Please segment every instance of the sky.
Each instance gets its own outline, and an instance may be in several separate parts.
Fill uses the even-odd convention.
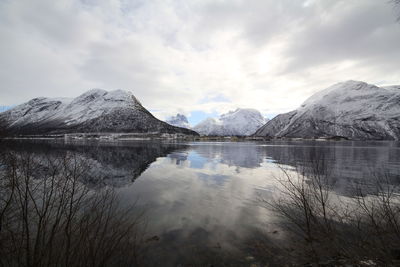
[[[228,0],[175,0],[109,0],[0,0],[0,105],[5,106],[19,104],[35,97],[75,97],[92,88],[102,88],[108,90],[122,89],[131,91],[152,114],[162,119],[179,112],[187,116],[192,125],[207,116],[215,116],[237,108],[254,108],[259,110],[267,117],[293,110],[314,93],[335,83],[351,79],[359,80],[378,85],[400,84],[400,22],[396,19],[400,13],[391,0],[279,0]]]

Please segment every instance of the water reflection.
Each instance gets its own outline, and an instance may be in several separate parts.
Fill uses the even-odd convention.
[[[179,144],[163,144],[159,142],[148,142],[144,143],[136,142],[98,142],[94,141],[68,142],[51,140],[14,140],[12,141],[4,141],[0,143],[2,152],[11,151],[19,153],[23,153],[28,152],[33,153],[39,158],[54,158],[65,155],[73,155],[88,163],[91,167],[86,182],[93,186],[110,185],[117,187],[121,187],[130,184],[159,157],[164,157],[173,151],[178,149],[187,147],[187,145]]]
[[[118,186],[120,198],[127,204],[136,202],[147,210],[148,232],[158,237],[158,241],[152,242],[152,252],[148,259],[149,265],[158,265],[162,262],[164,266],[196,262],[200,264],[213,262],[214,257],[220,261],[222,254],[225,259],[243,266],[251,252],[245,241],[263,231],[271,232],[275,230],[268,212],[256,204],[257,192],[261,189],[264,193],[274,189],[276,182],[273,178],[281,174],[278,164],[290,169],[296,166],[309,166],[315,159],[324,158],[328,163],[334,176],[339,179],[335,189],[339,194],[352,195],[347,188],[350,182],[370,177],[373,170],[383,169],[389,173],[395,182],[400,182],[400,148],[398,143],[392,142],[314,142],[310,141],[286,142],[282,141],[266,143],[189,143],[141,142],[104,143],[94,142],[70,143],[58,142],[19,142],[6,145],[7,149],[21,152],[29,151],[42,155],[55,155],[65,153],[74,153],[91,162],[93,167],[91,183]]]
[[[93,179],[101,177],[101,182],[119,187],[128,185],[141,175],[149,166],[159,158],[165,158],[164,164],[172,164],[180,168],[186,167],[190,169],[207,170],[214,170],[213,174],[202,173],[200,180],[214,180],[221,184],[230,176],[222,173],[221,166],[233,167],[234,173],[238,174],[247,169],[261,169],[276,168],[275,164],[291,167],[301,166],[306,167],[317,159],[324,159],[335,177],[345,181],[364,179],[368,178],[374,170],[383,169],[394,178],[399,178],[399,168],[400,148],[398,142],[344,142],[286,141],[267,143],[220,143],[216,142],[204,143],[185,143],[145,142],[81,142],[25,141],[2,143],[2,150],[10,149],[18,152],[27,151],[33,152],[38,155],[55,156],[65,153],[74,153],[91,162]]]
[[[235,255],[235,259],[244,259],[247,252],[239,248],[243,248],[242,241],[256,228],[262,228],[265,221],[260,218],[267,218],[265,210],[254,204],[254,185],[265,185],[265,173],[263,168],[248,168],[220,163],[215,158],[202,156],[198,151],[189,149],[185,161],[181,153],[169,155],[165,158],[160,158],[147,169],[135,183],[121,190],[121,195],[129,202],[132,198],[139,199],[139,204],[148,206],[149,231],[158,235],[160,239],[153,249],[158,250],[157,255],[162,258],[167,257],[172,266],[185,262],[201,261],[203,256],[208,258],[221,251]],[[191,259],[187,257],[199,256],[199,251],[205,254],[199,259]],[[161,259],[156,257],[154,264]]]

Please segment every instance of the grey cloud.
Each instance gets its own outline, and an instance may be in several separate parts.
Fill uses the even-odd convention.
[[[380,62],[390,63],[400,59],[400,51],[397,46],[400,42],[400,25],[396,23],[394,15],[389,4],[371,0],[372,1],[363,1],[361,5],[355,5],[360,1],[343,1],[339,2],[334,6],[327,10],[330,19],[326,21],[326,16],[319,9],[315,9],[316,14],[302,25],[299,31],[290,38],[291,43],[284,55],[286,57],[291,59],[285,72],[289,72],[313,68],[321,64],[339,62],[343,60],[354,60],[364,62],[367,64],[376,64]]]
[[[237,31],[237,39],[243,39],[249,42],[249,44],[256,46],[263,46],[277,34],[280,34],[297,23],[306,15],[307,10],[302,7],[303,1],[277,1],[267,0],[265,1],[212,1],[198,7],[196,12],[200,17],[196,26],[198,31],[204,31],[208,34],[216,35],[222,32],[232,30]]]
[[[175,0],[136,1],[126,0],[37,0],[0,0],[0,105],[16,104],[37,96],[75,96],[90,88],[121,89],[131,90],[148,108],[171,112],[178,110],[188,111],[198,109],[219,111],[232,105],[252,107],[273,113],[292,109],[316,90],[344,79],[363,79],[368,82],[381,81],[400,82],[400,49],[400,26],[391,5],[384,1],[367,0],[281,1],[265,0],[253,1]],[[223,105],[213,100],[217,95],[226,96],[231,102]],[[352,64],[342,69],[341,64],[348,61]]]

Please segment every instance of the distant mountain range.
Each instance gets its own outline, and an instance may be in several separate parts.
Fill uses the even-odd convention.
[[[296,110],[283,114],[277,116],[268,122],[255,133],[255,136],[305,138],[332,137],[342,137],[357,140],[400,140],[400,86],[379,87],[374,85],[358,81],[346,81],[332,86],[315,94],[308,99]]]
[[[225,114],[222,114],[218,119],[211,118],[207,118],[192,128],[194,130],[202,135],[213,136],[247,136],[255,133],[257,129],[258,129],[268,121],[268,119],[264,118],[258,110],[252,109],[241,109],[239,108],[234,111],[231,111]]]
[[[166,122],[171,125],[179,127],[188,128],[186,129],[191,129],[191,127],[186,116],[178,113],[176,116],[172,116],[167,119]]]
[[[75,98],[36,98],[0,113],[0,129],[9,133],[18,135],[82,133],[177,133],[190,135],[241,136],[254,136],[278,138],[345,138],[355,140],[400,140],[400,86],[380,87],[360,81],[347,81],[334,85],[315,94],[309,98],[297,109],[290,112],[278,115],[269,121],[262,116],[260,112],[254,109],[237,109],[224,114],[217,118],[208,118],[191,128],[186,117],[181,114],[168,118],[167,123],[155,118],[130,92],[119,90],[109,92],[101,89],[93,89]]]
[[[197,135],[197,133],[189,129],[172,126],[155,118],[149,111],[145,109],[132,93],[120,90],[110,91],[110,92],[100,89],[93,89],[73,99],[65,98],[35,98],[27,102],[17,106],[4,112],[0,113],[0,120],[2,128],[13,134],[47,134],[62,133],[113,132],[156,133],[178,133],[192,135]]]

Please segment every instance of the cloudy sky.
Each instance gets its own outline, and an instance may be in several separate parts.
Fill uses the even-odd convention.
[[[313,93],[337,82],[350,79],[361,80],[379,85],[400,84],[400,22],[395,20],[399,12],[389,0],[279,0],[250,0],[236,1],[200,0],[194,1],[108,0],[0,0],[0,105],[18,104],[38,96],[57,97],[74,97],[91,88],[116,89],[130,90],[141,100],[142,104],[160,118],[179,112],[186,114],[193,124],[207,115],[216,115],[238,107],[259,109],[264,115],[270,117],[275,114],[292,110]]]

